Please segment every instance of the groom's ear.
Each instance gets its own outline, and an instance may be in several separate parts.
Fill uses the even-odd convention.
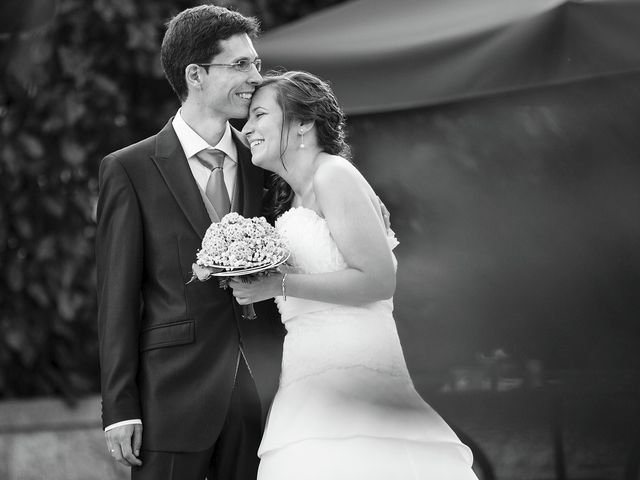
[[[187,85],[191,87],[196,90],[201,89],[202,85],[202,80],[199,67],[195,64],[189,64],[185,69],[185,77]]]

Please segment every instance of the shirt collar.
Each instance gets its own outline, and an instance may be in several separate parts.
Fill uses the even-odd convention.
[[[237,163],[237,151],[235,143],[233,139],[229,122],[226,122],[225,132],[219,142],[214,146],[210,145],[201,137],[186,123],[181,114],[181,109],[179,109],[173,119],[172,125],[184,152],[187,159],[191,158],[201,151],[207,149],[217,149],[223,151],[229,159]]]

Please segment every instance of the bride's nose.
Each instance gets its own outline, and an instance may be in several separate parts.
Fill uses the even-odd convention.
[[[242,129],[242,133],[246,136],[253,132],[253,128],[251,120],[249,118],[245,124]]]

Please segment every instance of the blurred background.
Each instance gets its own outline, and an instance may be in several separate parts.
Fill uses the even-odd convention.
[[[489,479],[637,479],[640,459],[640,327],[640,42],[640,0],[395,0],[246,0],[216,2],[260,18],[264,34],[255,44],[267,68],[306,69],[330,81],[346,111],[355,165],[364,173],[391,211],[393,227],[400,241],[396,316],[409,367],[418,389],[474,449],[478,476]],[[0,479],[118,479],[127,477],[107,456],[100,425],[93,242],[98,163],[105,154],[157,132],[179,106],[160,68],[159,50],[166,20],[179,11],[204,2],[171,0],[4,0],[0,12]]]

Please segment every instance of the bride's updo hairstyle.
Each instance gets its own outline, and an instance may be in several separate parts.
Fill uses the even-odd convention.
[[[323,152],[333,155],[339,155],[350,161],[351,157],[350,146],[346,143],[345,122],[345,116],[331,88],[328,83],[309,73],[301,71],[291,71],[287,72],[268,72],[263,78],[263,82],[259,88],[269,86],[274,87],[276,94],[276,100],[283,113],[282,134],[281,138],[288,139],[288,128],[291,120],[299,121],[303,123],[314,122],[318,146]],[[281,177],[274,175],[270,190],[271,202],[268,201],[267,214],[270,218],[275,219],[290,208],[293,195],[293,191]],[[280,156],[281,162],[289,144],[284,144],[281,148]]]

